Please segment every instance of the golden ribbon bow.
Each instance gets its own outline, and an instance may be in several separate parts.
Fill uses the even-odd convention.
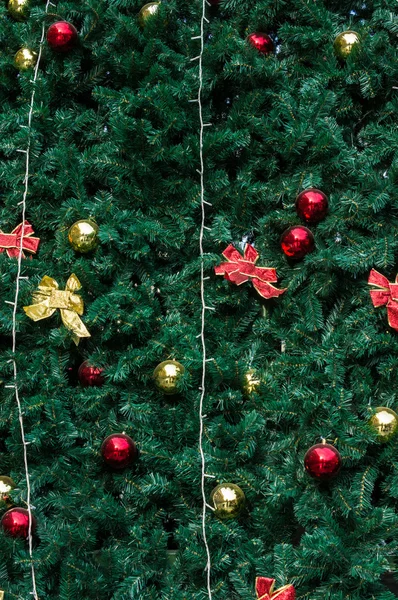
[[[83,315],[84,309],[84,303],[82,298],[76,293],[82,287],[79,280],[76,275],[72,274],[67,281],[65,290],[59,290],[58,283],[52,278],[45,275],[42,279],[37,290],[33,295],[33,304],[29,306],[23,307],[24,311],[32,320],[37,321],[50,317],[59,308],[64,326],[72,332],[72,338],[77,346],[81,338],[91,336],[81,319],[79,315]]]

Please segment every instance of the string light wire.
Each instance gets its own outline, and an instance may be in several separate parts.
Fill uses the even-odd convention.
[[[28,545],[31,568],[32,586],[32,590],[31,594],[35,600],[39,600],[37,592],[36,579],[33,556],[32,516],[31,491],[28,461],[27,448],[29,442],[26,441],[23,413],[18,385],[18,373],[17,364],[15,356],[17,347],[17,318],[18,304],[20,289],[20,281],[27,278],[21,276],[26,212],[26,202],[29,188],[30,166],[31,134],[31,129],[35,98],[35,85],[38,77],[38,73],[40,65],[45,34],[45,24],[43,20],[39,51],[37,61],[34,70],[34,76],[31,82],[33,86],[29,107],[28,120],[27,126],[21,126],[28,129],[28,138],[26,150],[19,150],[25,154],[25,169],[23,198],[19,205],[21,206],[22,228],[19,246],[15,292],[13,304],[12,323],[12,349],[13,357],[11,361],[13,364],[13,385],[18,412],[23,449],[24,462],[27,491],[27,508],[29,516],[28,537]],[[45,11],[46,15],[51,1],[47,0]]]
[[[204,169],[203,144],[204,128],[210,126],[210,123],[204,123],[202,103],[203,77],[204,28],[204,23],[209,21],[206,17],[206,0],[202,0],[202,8],[200,24],[200,36],[193,37],[192,39],[200,39],[200,54],[191,60],[198,60],[199,72],[199,83],[197,99],[192,101],[198,103],[200,127],[199,134],[199,149],[200,169],[197,170],[200,176],[201,221],[199,239],[200,260],[201,264],[200,270],[201,310],[201,332],[199,336],[201,340],[202,354],[202,372],[200,392],[199,413],[199,449],[201,460],[201,484],[202,506],[202,535],[207,557],[206,568],[206,579],[208,598],[212,600],[211,581],[211,556],[207,538],[206,525],[206,514],[207,508],[215,510],[206,502],[205,479],[212,476],[206,474],[206,460],[203,447],[204,429],[204,420],[206,416],[203,411],[206,391],[206,363],[213,359],[207,359],[206,349],[205,330],[206,310],[215,310],[211,307],[207,307],[205,300],[205,280],[209,278],[204,276],[204,253],[203,246],[204,232],[210,228],[206,226],[206,205],[212,205],[205,200]]]

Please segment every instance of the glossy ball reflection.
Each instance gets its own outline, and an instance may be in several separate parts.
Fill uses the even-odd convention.
[[[296,200],[296,210],[299,217],[308,223],[317,223],[324,219],[328,210],[328,200],[326,195],[322,191],[315,188],[309,188],[299,194]]]
[[[6,533],[12,537],[17,538],[17,537],[26,538],[28,537],[29,529],[29,513],[27,509],[16,507],[7,511],[3,516],[1,520],[1,526]],[[31,529],[32,533],[36,528],[36,518],[32,515]]]
[[[98,244],[98,233],[99,229],[96,223],[88,218],[84,220],[80,220],[74,223],[70,228],[68,234],[68,240],[74,250],[80,253],[87,253],[95,249]]]
[[[360,37],[356,32],[351,30],[347,30],[339,34],[336,38],[334,42],[334,49],[337,56],[341,59],[346,59],[351,53],[356,46],[357,48],[360,41]]]
[[[16,486],[15,482],[9,477],[7,476],[0,476],[0,499],[8,505],[10,506],[12,503],[9,495],[10,493]]]
[[[160,2],[151,2],[144,5],[139,12],[138,18],[141,26],[144,27],[148,21],[157,15],[159,8]]]
[[[133,440],[127,435],[123,433],[116,433],[108,436],[103,442],[101,448],[101,453],[104,460],[107,465],[114,469],[122,469],[132,464],[137,459],[137,449]]]
[[[377,407],[369,421],[370,428],[377,434],[378,441],[383,442],[388,442],[397,434],[398,428],[398,416],[396,412],[387,407]]]
[[[244,374],[243,381],[243,391],[246,396],[250,396],[251,395],[259,392],[261,383],[260,379],[258,375],[254,369],[250,369]]]
[[[20,21],[24,20],[28,16],[29,10],[29,0],[9,0],[7,8],[9,13],[15,20]]]
[[[310,230],[303,226],[294,226],[289,228],[282,234],[280,243],[282,250],[287,257],[297,260],[302,258],[314,250],[315,244],[314,236]]]
[[[26,47],[19,49],[15,55],[14,60],[14,64],[16,68],[20,71],[24,71],[32,68],[36,65],[38,54],[32,50]]]
[[[76,28],[70,23],[66,21],[59,21],[50,26],[47,32],[47,41],[52,50],[59,52],[68,52],[74,48],[78,39],[78,34]]]
[[[103,369],[89,364],[87,360],[80,365],[78,372],[78,377],[80,382],[83,387],[99,387],[103,385],[105,381],[103,374]]]
[[[264,33],[258,32],[254,32],[249,35],[247,39],[251,45],[261,53],[265,55],[272,53],[274,49],[274,45],[273,41],[270,36]]]
[[[185,369],[183,365],[177,361],[173,360],[168,360],[160,363],[154,370],[153,377],[157,388],[166,395],[173,395],[179,392],[179,383],[185,371]]]
[[[214,488],[210,498],[215,510],[214,513],[218,518],[222,519],[237,518],[242,511],[245,505],[245,495],[241,488],[235,484],[231,483],[223,483]]]
[[[341,467],[341,457],[339,452],[334,446],[324,443],[313,445],[309,450],[308,450],[304,458],[304,465],[307,472],[313,478],[320,480],[328,480],[338,474]]]

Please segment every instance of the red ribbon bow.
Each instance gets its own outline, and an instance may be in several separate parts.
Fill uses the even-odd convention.
[[[22,249],[32,253],[36,253],[40,242],[40,238],[32,237],[34,232],[33,228],[28,221],[23,221],[25,222],[20,224],[9,234],[5,234],[0,229],[0,253],[6,251],[10,258],[18,257],[21,246],[21,237],[22,239]],[[22,257],[25,258],[25,255],[22,251]]]
[[[287,289],[278,289],[270,284],[278,281],[275,268],[258,267],[254,266],[259,256],[257,251],[251,244],[246,244],[243,257],[235,248],[231,243],[222,254],[229,261],[215,267],[215,275],[223,275],[229,281],[238,285],[246,282],[250,279],[258,293],[264,298],[276,297],[284,293]]]
[[[289,584],[282,587],[275,591],[273,591],[275,579],[271,578],[261,577],[256,577],[256,588],[257,600],[276,600],[277,597],[280,600],[295,600],[295,589],[293,585]]]
[[[388,322],[391,327],[398,330],[398,274],[394,283],[390,283],[387,278],[372,268],[369,277],[368,284],[373,285],[381,289],[370,290],[370,295],[374,306],[378,307],[386,305],[387,309]]]

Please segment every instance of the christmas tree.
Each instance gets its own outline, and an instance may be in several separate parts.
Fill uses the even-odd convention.
[[[1,8],[0,30],[1,164],[0,241],[0,496],[0,586],[5,599],[114,600],[270,600],[276,594],[287,599],[330,600],[393,600],[388,578],[393,575],[398,544],[397,399],[395,390],[398,343],[397,139],[398,19],[396,0],[263,0],[161,1],[144,6],[132,0],[46,1],[12,0]]]

